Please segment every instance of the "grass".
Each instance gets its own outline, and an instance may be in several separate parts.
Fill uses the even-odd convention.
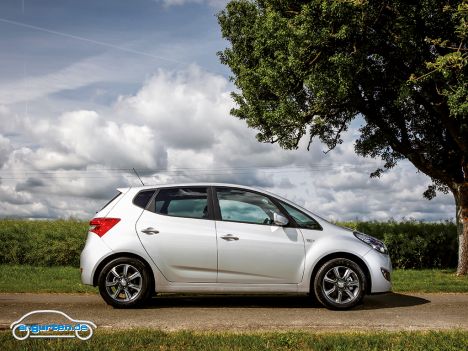
[[[8,265],[0,265],[0,292],[19,293],[23,292],[46,293],[92,293],[97,292],[96,288],[81,284],[80,279],[80,273],[78,268],[72,267],[40,267],[30,266]]]
[[[357,350],[374,350],[378,351],[391,350],[413,350],[417,351],[444,350],[456,351],[464,350],[468,342],[468,332],[464,331],[397,332],[350,333],[275,332],[259,333],[221,333],[207,332],[203,333],[183,331],[179,332],[165,332],[157,330],[141,329],[110,331],[98,329],[89,341],[58,339],[29,339],[25,341],[18,341],[14,339],[9,331],[0,332],[0,342],[3,350],[128,350],[230,350],[344,350],[348,351]]]
[[[394,291],[403,292],[468,292],[468,276],[456,276],[455,270],[447,270],[427,269],[425,270],[395,270],[392,278],[393,278]]]
[[[97,289],[89,286],[81,285],[80,280],[79,269],[74,267],[44,267],[9,265],[0,265],[0,292],[20,293],[25,292],[48,293],[92,293],[97,292]],[[445,292],[449,293],[460,292],[468,293],[468,276],[462,277],[457,277],[454,270],[395,270],[393,274],[393,290],[396,292]]]

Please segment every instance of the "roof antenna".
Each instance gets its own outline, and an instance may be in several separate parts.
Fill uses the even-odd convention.
[[[133,168],[133,170],[136,175],[140,181],[143,186],[145,186],[145,185],[140,177],[137,172],[135,168]]]

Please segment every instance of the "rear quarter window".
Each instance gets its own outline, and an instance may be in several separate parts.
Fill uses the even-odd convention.
[[[153,196],[155,192],[155,190],[144,190],[146,191],[141,191],[135,196],[133,200],[133,204],[141,208],[146,209],[147,206],[149,202]]]

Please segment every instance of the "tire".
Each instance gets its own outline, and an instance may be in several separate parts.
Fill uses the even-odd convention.
[[[317,300],[324,306],[330,309],[341,310],[352,308],[361,302],[365,294],[367,283],[366,277],[362,269],[358,264],[351,260],[346,258],[334,258],[324,263],[319,269],[315,276],[313,288]]]
[[[106,264],[101,271],[98,278],[99,293],[106,302],[106,303],[116,308],[131,308],[140,306],[147,302],[153,294],[154,287],[152,275],[144,263],[138,259],[130,257],[121,257],[113,260]]]

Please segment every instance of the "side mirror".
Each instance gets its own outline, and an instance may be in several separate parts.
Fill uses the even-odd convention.
[[[289,222],[287,218],[280,214],[276,213],[274,213],[273,216],[273,220],[274,224],[278,225],[279,226],[286,226]]]

